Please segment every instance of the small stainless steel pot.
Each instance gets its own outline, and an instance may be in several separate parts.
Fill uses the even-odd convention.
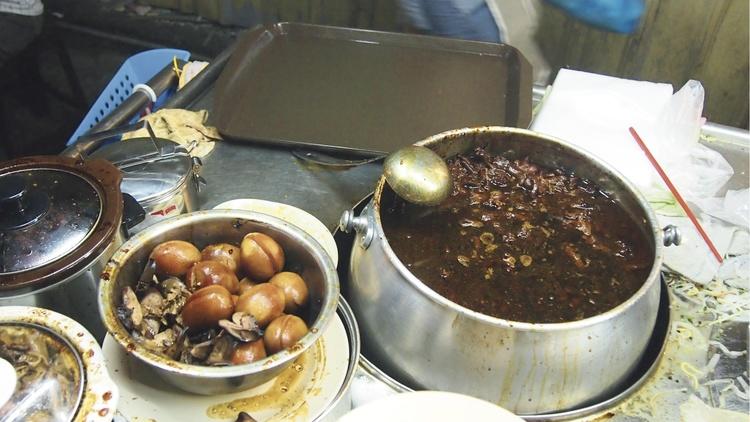
[[[613,168],[590,154],[563,141],[526,130],[500,127],[486,127],[445,132],[417,143],[430,148],[446,159],[480,145],[511,158],[529,157],[541,165],[574,169],[579,176],[592,180],[613,196],[638,221],[642,221],[644,233],[648,236],[653,262],[650,273],[640,289],[629,300],[606,312],[580,321],[552,324],[540,324],[517,322],[491,317],[460,306],[439,295],[414,276],[394,254],[384,233],[380,216],[382,195],[387,186],[381,176],[371,202],[358,218],[348,211],[342,218],[341,229],[357,231],[351,256],[350,273],[347,295],[360,325],[363,342],[375,364],[387,372],[412,385],[428,389],[452,391],[471,395],[494,402],[518,414],[535,414],[564,410],[591,402],[615,389],[635,367],[649,340],[656,318],[660,293],[659,274],[662,261],[663,235],[651,208],[641,194]]]
[[[0,175],[0,306],[14,305],[42,307],[62,313],[81,323],[98,339],[103,339],[105,331],[96,309],[96,296],[99,274],[108,260],[124,239],[123,217],[124,209],[132,205],[123,199],[119,186],[121,178],[119,170],[105,160],[96,159],[88,160],[57,156],[38,156],[19,159],[2,164]]]
[[[138,232],[166,218],[199,210],[198,193],[205,181],[200,175],[202,164],[199,158],[190,156],[185,148],[170,140],[157,138],[137,138],[113,143],[103,146],[94,152],[91,156],[105,159],[111,162],[121,170],[123,177],[121,187],[123,192],[131,195],[145,209],[145,219],[131,230],[132,233]]]
[[[227,210],[209,210],[178,216],[160,222],[133,236],[115,253],[102,272],[99,294],[99,311],[108,331],[116,341],[132,355],[145,363],[170,384],[189,392],[208,395],[238,391],[257,386],[276,376],[302,353],[315,343],[338,308],[339,282],[334,264],[321,245],[299,228],[269,215],[247,211]],[[185,364],[152,352],[135,341],[117,316],[117,308],[121,301],[122,288],[134,284],[143,270],[149,255],[155,246],[167,240],[183,240],[191,242],[201,249],[209,244],[223,242],[238,244],[248,232],[262,232],[274,238],[284,249],[288,269],[299,273],[307,284],[310,296],[307,314],[303,316],[311,330],[293,347],[250,364],[221,367],[211,367]]]

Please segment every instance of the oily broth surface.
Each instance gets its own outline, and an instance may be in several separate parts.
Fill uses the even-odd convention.
[[[478,147],[472,152],[448,160],[455,187],[448,200],[436,207],[421,207],[407,203],[388,190],[384,191],[381,216],[385,233],[392,249],[409,270],[428,286],[449,300],[476,311],[507,320],[538,323],[553,323],[579,320],[605,312],[630,298],[646,280],[653,260],[653,253],[643,229],[644,222],[635,221],[620,205],[597,186],[573,173],[536,165],[528,160],[509,160]]]

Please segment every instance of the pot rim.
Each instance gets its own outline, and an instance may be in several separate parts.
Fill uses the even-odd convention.
[[[160,193],[150,195],[136,201],[144,207],[158,204],[174,197],[185,188],[186,184],[195,176],[195,169],[192,160],[192,156],[187,156],[175,156],[170,158],[184,161],[188,168],[186,172],[182,173],[178,182],[168,190]],[[176,147],[184,147],[178,143],[169,139],[163,138],[156,138],[156,142],[159,144],[172,145]],[[104,146],[93,154],[93,157],[100,157],[106,154],[108,147],[118,145],[116,144],[110,144]],[[150,144],[154,141],[148,137],[129,138],[127,142],[146,142]]]
[[[546,142],[556,144],[594,163],[622,185],[637,201],[646,216],[647,223],[651,229],[655,246],[653,263],[650,271],[643,284],[630,298],[605,312],[580,320],[556,323],[534,323],[508,320],[491,316],[475,311],[453,302],[434,291],[408,270],[391,248],[383,229],[380,213],[380,199],[386,183],[383,175],[379,179],[371,202],[368,207],[372,206],[375,234],[381,240],[383,251],[400,274],[409,282],[412,287],[439,305],[456,313],[489,325],[522,331],[543,332],[573,330],[593,326],[615,318],[631,307],[650,291],[656,282],[659,289],[658,281],[663,259],[663,231],[659,227],[654,211],[641,192],[617,170],[605,161],[585,150],[558,138],[526,129],[497,126],[485,126],[481,127],[454,129],[437,134],[415,143],[414,145],[429,147],[447,138],[482,133],[511,133],[536,137]]]
[[[0,296],[0,302],[7,300],[13,300],[20,299],[48,292],[54,289],[59,288],[64,285],[75,281],[76,279],[92,269],[96,264],[101,262],[103,266],[105,257],[111,256],[114,251],[122,244],[121,236],[116,236],[110,243],[107,248],[94,258],[91,261],[87,266],[83,267],[75,273],[70,275],[63,279],[46,286],[33,290],[24,291],[19,289],[19,292],[12,291],[15,295]]]
[[[116,251],[102,272],[98,296],[99,312],[109,334],[129,353],[148,365],[170,373],[209,379],[225,378],[248,375],[284,366],[297,358],[317,341],[330,320],[336,312],[339,299],[339,282],[336,270],[329,256],[315,240],[299,228],[273,216],[256,212],[240,210],[206,210],[176,216],[157,223],[134,235]],[[309,332],[292,347],[250,364],[213,367],[187,364],[170,359],[150,351],[134,340],[117,316],[114,301],[108,299],[116,297],[116,280],[123,263],[127,261],[140,247],[142,243],[164,234],[174,228],[216,219],[222,217],[229,220],[243,220],[268,224],[276,229],[292,233],[314,257],[321,266],[326,281],[325,292],[321,309],[313,324],[309,328]]]
[[[349,361],[346,373],[343,381],[336,394],[325,409],[313,419],[313,422],[320,422],[325,420],[334,413],[337,408],[345,399],[350,393],[351,388],[354,381],[362,359],[361,350],[361,338],[356,318],[350,306],[343,296],[339,295],[339,301],[337,309],[337,313],[345,329],[348,338],[349,350]]]
[[[139,201],[139,204],[145,208],[150,206],[157,205],[172,199],[184,193],[184,191],[190,188],[188,182],[191,179],[188,177],[193,175],[193,171],[192,168],[188,174],[187,172],[184,179],[183,179],[176,185],[169,190],[159,195],[147,198],[142,201]]]

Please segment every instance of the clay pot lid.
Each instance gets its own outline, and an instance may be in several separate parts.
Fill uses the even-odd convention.
[[[119,170],[111,164],[101,159],[83,160],[58,156],[40,156],[23,158],[6,163],[0,170],[0,296],[13,296],[48,286],[62,280],[84,268],[100,255],[114,238],[122,218],[122,198],[119,186],[121,178]]]

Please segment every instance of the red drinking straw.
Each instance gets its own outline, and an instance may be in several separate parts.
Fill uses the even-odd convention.
[[[633,127],[630,127],[629,130],[631,134],[651,163],[677,200],[680,205],[702,237],[719,263],[721,264],[724,261],[718,251],[697,219],[664,171],[641,138]]]

